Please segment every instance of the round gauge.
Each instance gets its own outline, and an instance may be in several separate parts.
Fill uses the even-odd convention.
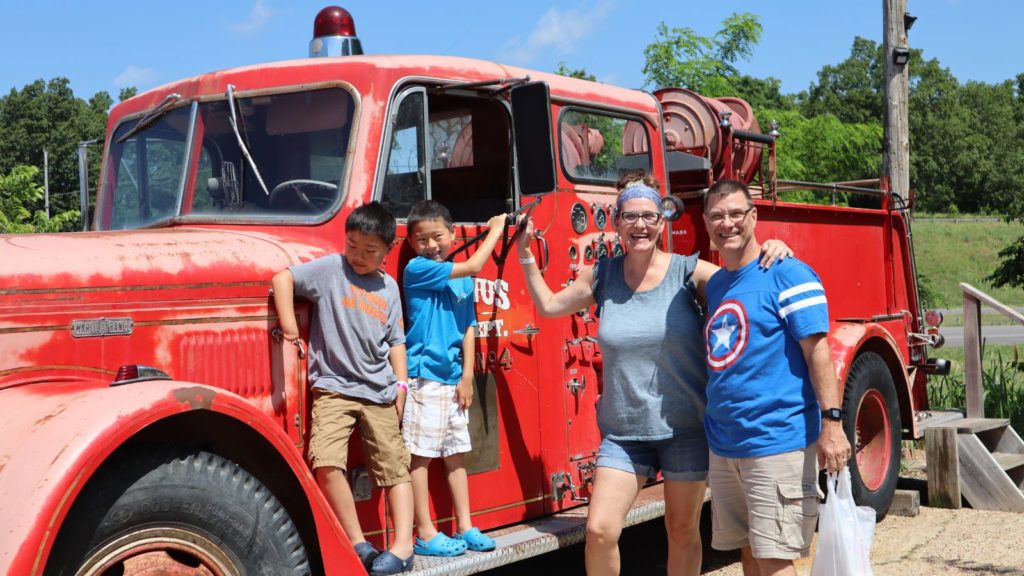
[[[609,253],[609,249],[605,243],[599,243],[597,246],[597,255],[598,259],[602,258],[607,257]]]
[[[594,250],[592,246],[588,245],[584,249],[584,258],[586,262],[591,262],[594,258]]]
[[[571,207],[571,223],[572,227],[576,233],[581,234],[586,230],[587,224],[587,214],[583,204],[577,203]]]
[[[624,249],[621,243],[617,242],[613,246],[612,250],[612,254],[615,256],[619,256],[623,254],[624,254]]]
[[[577,261],[578,255],[578,248],[574,245],[569,247],[568,254],[570,262],[573,262]]]
[[[602,207],[597,207],[594,211],[594,219],[595,225],[599,230],[603,230],[607,223],[607,215],[605,211]]]

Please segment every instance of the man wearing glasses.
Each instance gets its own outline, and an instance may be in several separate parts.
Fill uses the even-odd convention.
[[[711,242],[723,258],[724,267],[710,278],[706,290],[709,318],[705,326],[708,379],[705,424],[710,450],[708,479],[712,492],[713,527],[712,546],[723,551],[740,548],[745,576],[795,575],[794,560],[808,555],[817,518],[820,493],[817,484],[818,463],[833,471],[844,467],[852,451],[842,427],[841,398],[827,340],[829,326],[826,294],[815,271],[794,257],[766,269],[757,266],[761,248],[754,235],[758,212],[744,183],[723,179],[710,188],[705,199],[704,216]]]

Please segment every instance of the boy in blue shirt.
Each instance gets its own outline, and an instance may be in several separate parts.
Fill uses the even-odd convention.
[[[471,450],[467,411],[472,404],[476,325],[473,276],[482,270],[506,226],[506,215],[495,216],[488,221],[488,234],[474,253],[465,262],[455,263],[447,261],[455,236],[450,212],[441,204],[428,200],[414,206],[408,216],[408,241],[417,255],[406,265],[403,281],[409,324],[407,333],[409,386],[403,419],[403,437],[412,455],[411,471],[417,533],[414,550],[417,555],[456,556],[468,549],[483,551],[495,549],[495,541],[472,526],[469,504],[468,483],[463,454]],[[443,458],[456,516],[457,530],[452,538],[436,530],[430,515],[428,477],[429,463],[437,457]]]
[[[400,390],[406,377],[406,352],[401,303],[397,282],[380,268],[395,239],[395,219],[377,201],[357,208],[346,219],[345,253],[329,255],[282,270],[273,277],[274,300],[284,338],[293,343],[300,337],[294,309],[294,294],[312,300],[316,306],[310,329],[308,372],[313,394],[312,421],[308,455],[317,481],[369,574],[393,574],[413,569],[413,496],[408,469],[410,456],[399,436],[399,418],[405,393]],[[346,474],[349,439],[356,425],[360,427],[369,471],[378,486],[384,487],[394,532],[391,549],[380,554],[364,537]]]

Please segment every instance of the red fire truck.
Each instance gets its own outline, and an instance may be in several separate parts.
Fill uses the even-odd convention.
[[[826,191],[867,197],[875,206],[862,208],[786,203],[785,189],[821,186],[779,181],[774,172],[775,129],[764,135],[746,102],[731,98],[709,99],[679,88],[650,93],[469,59],[429,56],[363,56],[349,13],[333,6],[317,15],[312,58],[230,69],[173,82],[119,103],[110,114],[95,205],[85,233],[0,236],[0,520],[0,574],[135,574],[150,570],[189,574],[361,573],[362,569],[304,460],[311,409],[304,348],[280,341],[269,287],[272,274],[285,267],[344,249],[344,219],[354,207],[378,199],[399,218],[399,237],[410,206],[428,197],[448,206],[467,245],[493,214],[530,209],[538,230],[533,241],[549,286],[565,285],[598,259],[623,249],[610,224],[615,182],[624,170],[645,169],[667,186],[666,210],[678,214],[664,239],[675,252],[714,256],[700,214],[699,193],[719,177],[749,181],[757,195],[760,236],[781,238],[820,273],[829,296],[834,366],[845,389],[846,429],[856,447],[854,474],[857,499],[884,514],[896,487],[901,439],[923,436],[926,374],[942,368],[926,354],[936,338],[920,316],[907,207],[889,194],[861,184],[827,185]],[[591,312],[560,319],[542,319],[531,305],[519,267],[507,261],[514,227],[475,282],[478,321],[476,396],[470,419],[474,450],[468,462],[474,524],[504,538],[498,551],[459,558],[460,574],[481,570],[546,550],[520,534],[545,518],[583,518],[599,440],[593,405],[601,389],[601,356]],[[368,479],[358,442],[352,447],[350,476],[362,525],[379,546],[389,539],[384,500]],[[664,509],[657,483],[645,490],[628,522],[655,517]],[[451,529],[452,509],[446,490],[436,490],[431,504],[443,529]],[[399,279],[411,252],[403,242],[388,258],[387,271]],[[297,302],[301,329],[307,332],[311,303]]]

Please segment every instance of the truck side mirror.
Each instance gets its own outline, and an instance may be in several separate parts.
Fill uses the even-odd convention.
[[[543,82],[534,82],[520,85],[511,89],[510,98],[512,106],[514,147],[516,156],[516,167],[521,194],[536,194],[554,191],[556,187],[551,118],[550,97],[547,84]]]

